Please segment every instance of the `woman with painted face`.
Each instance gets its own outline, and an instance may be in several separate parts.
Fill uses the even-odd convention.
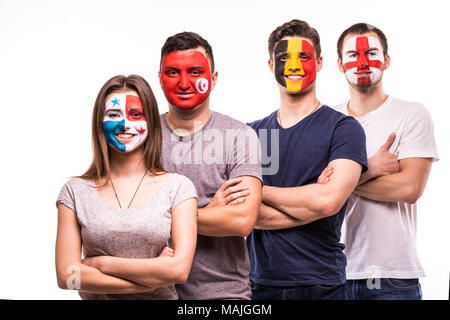
[[[186,282],[190,270],[196,245],[197,225],[197,197],[194,185],[188,178],[178,174],[165,172],[160,161],[162,139],[160,118],[156,100],[148,83],[139,75],[116,76],[107,81],[98,94],[94,107],[93,118],[93,142],[94,152],[92,164],[83,175],[69,180],[62,188],[57,200],[58,216],[58,229],[56,243],[56,270],[59,288],[78,290],[82,299],[178,299],[174,284]]]

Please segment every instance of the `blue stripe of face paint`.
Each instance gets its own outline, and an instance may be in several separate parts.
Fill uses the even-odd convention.
[[[106,140],[108,144],[112,146],[118,150],[122,152],[125,152],[126,148],[125,144],[122,143],[116,138],[115,133],[122,132],[124,131],[119,128],[125,126],[125,120],[121,120],[123,121],[107,121],[103,122],[103,127]]]

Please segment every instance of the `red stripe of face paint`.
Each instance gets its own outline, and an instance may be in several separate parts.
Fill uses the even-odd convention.
[[[145,117],[143,113],[143,107],[140,98],[136,96],[132,95],[126,95],[126,118],[130,121],[146,121]],[[133,117],[133,113],[138,112],[142,114],[141,116],[137,117]]]
[[[358,55],[357,61],[347,62],[349,63],[344,64],[344,70],[346,71],[353,68],[357,67],[357,72],[368,70],[372,67],[382,70],[384,63],[379,60],[371,60],[366,51],[370,48],[369,43],[368,37],[357,37],[356,42],[356,46],[355,50],[357,51]]]

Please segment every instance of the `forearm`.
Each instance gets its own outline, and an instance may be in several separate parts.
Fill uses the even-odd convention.
[[[211,207],[199,208],[198,211],[198,221],[197,219],[198,234],[206,236],[217,237],[240,236],[247,236],[251,231],[256,221],[257,211],[256,206],[244,206],[242,203],[237,205],[226,205]]]
[[[361,196],[375,201],[392,202],[405,202],[414,203],[417,199],[413,196],[414,192],[414,186],[404,174],[399,173],[397,174],[387,175],[376,178],[360,185],[354,190],[354,193]]]
[[[304,186],[289,188],[283,188],[267,186],[264,186],[263,191],[263,202],[270,206],[295,218],[306,221],[312,221],[324,217],[324,212],[329,201],[328,196],[324,191],[323,185],[314,184]]]
[[[309,223],[315,220],[301,220],[297,219],[263,203],[262,202],[259,212],[256,224],[254,229],[271,230],[276,230],[290,228],[295,227]]]
[[[376,201],[395,202],[401,202],[414,203],[419,199],[423,192],[431,169],[432,162],[432,158],[407,158],[399,161],[400,163],[400,172],[388,175],[384,175],[369,181],[357,187],[354,192],[359,195]]]
[[[104,256],[101,260],[99,267],[99,270],[104,273],[109,275],[125,279],[147,287],[153,287],[153,288],[169,286],[175,283],[181,283],[186,281],[190,268],[192,262],[187,259],[183,259],[176,257],[170,257],[166,256],[147,259],[138,259]]]
[[[61,289],[71,289],[93,294],[126,294],[148,292],[154,290],[154,288],[143,286],[128,280],[123,279],[102,273],[98,269],[78,263],[74,263],[67,267],[64,272],[59,272],[58,279],[58,284]]]

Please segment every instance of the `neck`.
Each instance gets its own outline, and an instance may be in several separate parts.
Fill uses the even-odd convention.
[[[181,129],[188,131],[190,135],[191,134],[203,127],[209,119],[211,114],[209,107],[209,97],[205,102],[198,106],[194,108],[190,109],[183,109],[173,106],[169,104],[169,111],[166,115],[166,120],[171,129],[175,131]]]
[[[302,94],[298,94],[294,95],[286,93],[284,88],[280,88],[280,104],[279,117],[281,121],[283,127],[288,127],[300,121],[307,116],[317,109],[319,102],[316,96],[315,87],[312,87],[309,91]]]
[[[136,150],[130,152],[124,153],[118,151],[110,147],[110,161],[111,175],[117,178],[125,178],[129,177],[142,176],[147,169],[144,163],[144,158],[143,147],[141,147]]]
[[[347,107],[348,113],[352,116],[356,118],[363,116],[367,114],[376,109],[384,103],[388,97],[383,88],[381,80],[378,84],[371,88],[366,91],[362,91],[350,85],[350,100]]]

